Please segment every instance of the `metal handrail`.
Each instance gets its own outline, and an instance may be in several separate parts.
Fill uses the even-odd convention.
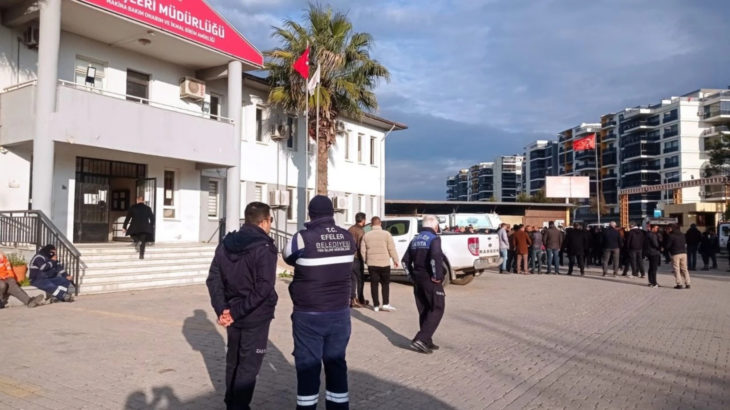
[[[27,87],[32,86],[37,84],[37,80],[31,80],[25,82],[16,84],[2,89],[2,93],[8,92]]]
[[[81,259],[81,253],[73,244],[53,223],[41,210],[18,210],[16,211],[0,211],[0,243],[16,246],[21,245],[34,245],[37,253],[44,245],[53,244],[57,250],[58,261],[63,264],[67,271],[71,276],[78,295],[80,278],[87,268],[86,264]]]
[[[137,101],[141,103],[146,103],[150,106],[202,118],[206,118],[204,112],[189,110],[171,105],[150,100],[149,99],[127,94],[118,93],[84,85],[77,84],[77,83],[64,80],[58,80],[58,83],[63,86],[84,91],[129,101]],[[229,118],[220,115],[216,115],[216,120],[225,123],[233,124],[233,120]]]
[[[269,235],[274,241],[277,248],[279,252],[283,252],[283,250],[286,246],[289,241],[294,235],[285,231],[279,230],[272,227],[269,233]],[[226,234],[226,219],[222,217],[219,221],[219,226],[217,231],[219,234],[219,243],[222,243],[224,238]],[[240,220],[240,226],[244,223],[243,219]]]

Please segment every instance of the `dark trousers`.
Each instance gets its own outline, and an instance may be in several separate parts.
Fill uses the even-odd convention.
[[[9,296],[13,296],[26,306],[29,302],[30,298],[24,290],[18,285],[17,281],[13,278],[6,279],[0,279],[0,307],[2,307],[8,302]]]
[[[225,402],[228,410],[248,410],[253,396],[257,376],[262,364],[263,358],[266,351],[270,324],[270,320],[255,327],[242,329],[231,326],[227,327],[228,340],[227,344],[226,367],[226,385]]]
[[[316,409],[319,395],[321,366],[324,362],[326,389],[326,409],[349,409],[349,400],[346,355],[346,351],[351,331],[350,315],[349,308],[342,311],[334,312],[293,312],[292,316],[295,366],[297,374],[297,409]]]
[[[389,302],[390,266],[382,267],[368,266],[368,270],[370,275],[370,280],[371,292],[373,300],[373,306],[376,307],[380,306],[378,291],[378,284],[382,285],[383,304],[388,306]]]
[[[584,274],[585,260],[585,256],[584,252],[580,252],[576,253],[569,253],[569,264],[567,274],[572,275],[574,264],[575,266],[576,260],[581,274]]]
[[[516,252],[513,250],[508,250],[508,255],[506,268],[507,272],[516,271]]]
[[[351,299],[357,298],[359,303],[365,303],[364,294],[364,283],[363,279],[364,271],[364,264],[357,256],[354,260],[352,267],[351,280]]]
[[[637,276],[638,272],[641,276],[645,276],[645,272],[643,264],[643,252],[640,250],[629,250],[629,255],[631,270],[633,276]]]
[[[603,275],[606,275],[610,258],[612,259],[613,269],[613,274],[616,275],[618,271],[620,254],[620,248],[616,248],[614,249],[604,249],[603,252],[602,262],[603,266]]]
[[[649,284],[653,285],[657,285],[656,276],[657,269],[660,263],[661,255],[657,254],[658,255],[649,255],[648,258],[649,259],[648,278]]]
[[[40,279],[34,280],[31,284],[56,298],[58,300],[63,301],[66,294],[72,293],[74,289],[72,283],[68,279],[61,277],[53,277],[55,278]]]
[[[712,260],[712,267],[713,269],[717,269],[717,261],[716,254],[714,253],[704,253],[702,254],[703,262],[703,268],[708,268],[710,260]]]
[[[443,316],[445,309],[445,293],[442,284],[433,283],[429,274],[414,274],[414,294],[419,316],[419,330],[414,339],[428,344],[432,344],[432,338]]]
[[[549,274],[551,270],[551,265],[554,265],[554,271],[557,275],[559,272],[559,264],[558,257],[559,249],[546,249],[547,261],[546,266],[547,264],[547,273]]]
[[[696,269],[697,257],[698,247],[697,245],[689,246],[688,244],[687,249],[687,259],[688,269],[690,270],[694,270]]]
[[[144,259],[144,255],[147,241],[148,241],[148,237],[149,235],[145,233],[142,233],[138,234],[132,235],[132,238],[134,242],[135,246],[139,246],[139,259]]]

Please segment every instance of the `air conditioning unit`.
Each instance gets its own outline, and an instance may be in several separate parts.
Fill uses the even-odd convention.
[[[269,205],[272,207],[286,207],[290,206],[290,201],[289,192],[284,190],[275,190],[269,192]]]
[[[348,209],[349,205],[348,202],[348,198],[347,198],[343,196],[335,196],[334,199],[333,204],[335,209],[338,210],[344,210]]]
[[[273,126],[273,130],[271,134],[271,139],[274,141],[278,141],[287,140],[289,136],[288,128],[289,128],[287,125],[277,124]]]
[[[23,33],[23,38],[22,40],[25,45],[30,48],[37,48],[39,41],[39,28],[37,24],[32,24],[27,27]]]
[[[184,99],[199,100],[204,100],[206,91],[205,82],[192,77],[184,77],[180,83],[180,98]]]

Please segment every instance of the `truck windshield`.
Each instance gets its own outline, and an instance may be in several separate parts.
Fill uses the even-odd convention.
[[[399,236],[408,234],[410,225],[410,222],[405,220],[391,220],[389,221],[382,221],[382,228],[387,231],[391,233],[392,236]]]

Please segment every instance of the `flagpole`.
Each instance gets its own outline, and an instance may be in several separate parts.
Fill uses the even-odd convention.
[[[309,110],[309,106],[308,104],[309,98],[308,77],[305,81],[305,146],[304,179],[304,186],[305,190],[304,195],[305,201],[308,194],[308,169],[310,161],[309,160],[308,148],[309,142],[309,124],[308,120]],[[309,45],[308,40],[306,44],[306,49],[309,50]]]
[[[599,177],[600,179],[599,172],[598,151],[598,147],[597,134],[594,134],[594,151],[595,155],[596,177],[596,193],[597,221],[599,225],[601,224],[600,207],[600,202]]]
[[[316,95],[315,99],[316,101],[316,126],[315,131],[317,147],[317,155],[316,159],[317,169],[315,180],[315,191],[319,195],[318,189],[318,185],[320,176],[318,170],[319,172],[319,155],[321,155],[319,148],[319,88],[319,83],[317,83],[315,90]],[[323,194],[327,196],[327,191]],[[319,68],[319,62],[318,64],[318,70]]]

